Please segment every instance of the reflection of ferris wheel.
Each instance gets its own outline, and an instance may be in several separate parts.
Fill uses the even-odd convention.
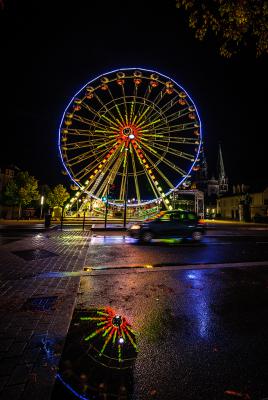
[[[185,180],[190,173],[198,157],[202,139],[200,118],[192,100],[185,90],[172,79],[155,71],[132,68],[126,68],[109,72],[94,79],[87,84],[72,98],[62,117],[59,133],[59,144],[61,157],[65,168],[71,179],[82,189],[94,198],[100,199],[106,195],[111,185],[115,188],[113,197],[119,205],[124,203],[126,196],[132,199],[131,206],[135,206],[155,202],[162,199],[168,208],[169,202],[167,196]]]

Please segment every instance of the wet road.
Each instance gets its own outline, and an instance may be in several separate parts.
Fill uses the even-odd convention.
[[[127,396],[121,399],[143,400],[148,399],[190,400],[225,399],[239,398],[257,400],[268,397],[267,363],[268,355],[268,269],[259,269],[235,268],[229,269],[165,271],[154,273],[103,275],[83,277],[77,310],[89,310],[93,307],[110,306],[120,315],[125,316],[134,329],[138,332],[138,352],[136,360],[126,376],[125,370],[119,371],[109,368],[99,377],[103,367],[90,357],[89,346],[83,349],[84,353],[70,352],[70,341],[72,350],[75,343],[80,350],[84,339],[77,334],[67,340],[61,371],[64,375],[64,362],[69,361],[68,368],[77,374],[77,356],[79,361],[79,373],[76,378],[77,386],[81,379],[98,388],[102,382],[107,391],[107,397],[97,396],[84,398],[109,399],[122,397],[110,394],[118,392],[123,384],[127,389]],[[59,392],[55,391],[53,399],[57,398]],[[73,322],[70,329],[70,334],[75,327]],[[92,333],[87,329],[85,335]],[[114,389],[114,381],[118,383]]]
[[[93,269],[88,275],[82,277],[77,306],[70,328],[59,372],[72,385],[66,390],[58,379],[52,400],[63,394],[67,400],[80,396],[85,399],[179,400],[226,400],[230,399],[261,400],[268,398],[268,244],[267,232],[242,235],[238,230],[236,235],[228,234],[207,235],[203,243],[196,244],[189,241],[165,240],[143,246],[128,238],[119,235],[107,236],[96,235],[92,237],[88,247],[88,258]],[[99,359],[91,356],[92,347],[85,337],[92,334],[90,327],[79,320],[79,314],[99,307],[111,307],[119,316],[124,316],[137,333],[138,353],[132,368],[125,370],[103,367],[106,349]],[[234,267],[232,263],[262,261],[264,265],[255,267]],[[206,269],[206,264],[218,263],[217,268]],[[134,266],[144,266],[143,273],[133,270]],[[103,331],[98,332],[100,342],[105,340]],[[187,264],[196,265],[187,270]]]
[[[88,254],[91,266],[104,269],[107,268],[131,267],[148,264],[153,266],[172,265],[198,264],[247,262],[260,261],[268,261],[268,237],[261,230],[261,235],[245,236],[238,235],[218,236],[207,235],[201,243],[196,243],[185,240],[174,239],[156,240],[148,245],[142,245],[130,238],[121,235],[107,236],[96,235],[91,238],[91,245],[88,250]]]

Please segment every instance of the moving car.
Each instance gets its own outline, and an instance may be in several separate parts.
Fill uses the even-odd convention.
[[[165,238],[169,237],[186,238],[190,238],[195,241],[199,241],[202,239],[205,232],[205,225],[201,221],[195,212],[182,210],[177,210],[173,211],[164,211],[157,214],[155,218],[150,220],[146,220],[140,224],[136,223],[131,226],[128,231],[128,235],[133,238],[141,240],[143,242],[150,242],[154,238]]]

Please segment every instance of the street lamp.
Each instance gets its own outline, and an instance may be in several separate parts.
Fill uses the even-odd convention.
[[[41,206],[40,213],[40,219],[42,219],[43,208],[44,202],[44,197],[42,194],[40,202]]]
[[[77,199],[77,213],[79,209],[79,202],[80,204],[82,200],[81,199]]]

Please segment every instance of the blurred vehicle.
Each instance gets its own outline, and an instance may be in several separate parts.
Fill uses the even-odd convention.
[[[138,239],[143,242],[149,242],[155,238],[166,238],[170,237],[183,238],[190,238],[195,241],[199,241],[202,239],[205,232],[205,226],[196,213],[191,211],[179,210],[173,211],[163,211],[156,215],[154,219],[145,220],[143,223],[137,224],[133,224],[128,230],[128,235],[133,238]]]

